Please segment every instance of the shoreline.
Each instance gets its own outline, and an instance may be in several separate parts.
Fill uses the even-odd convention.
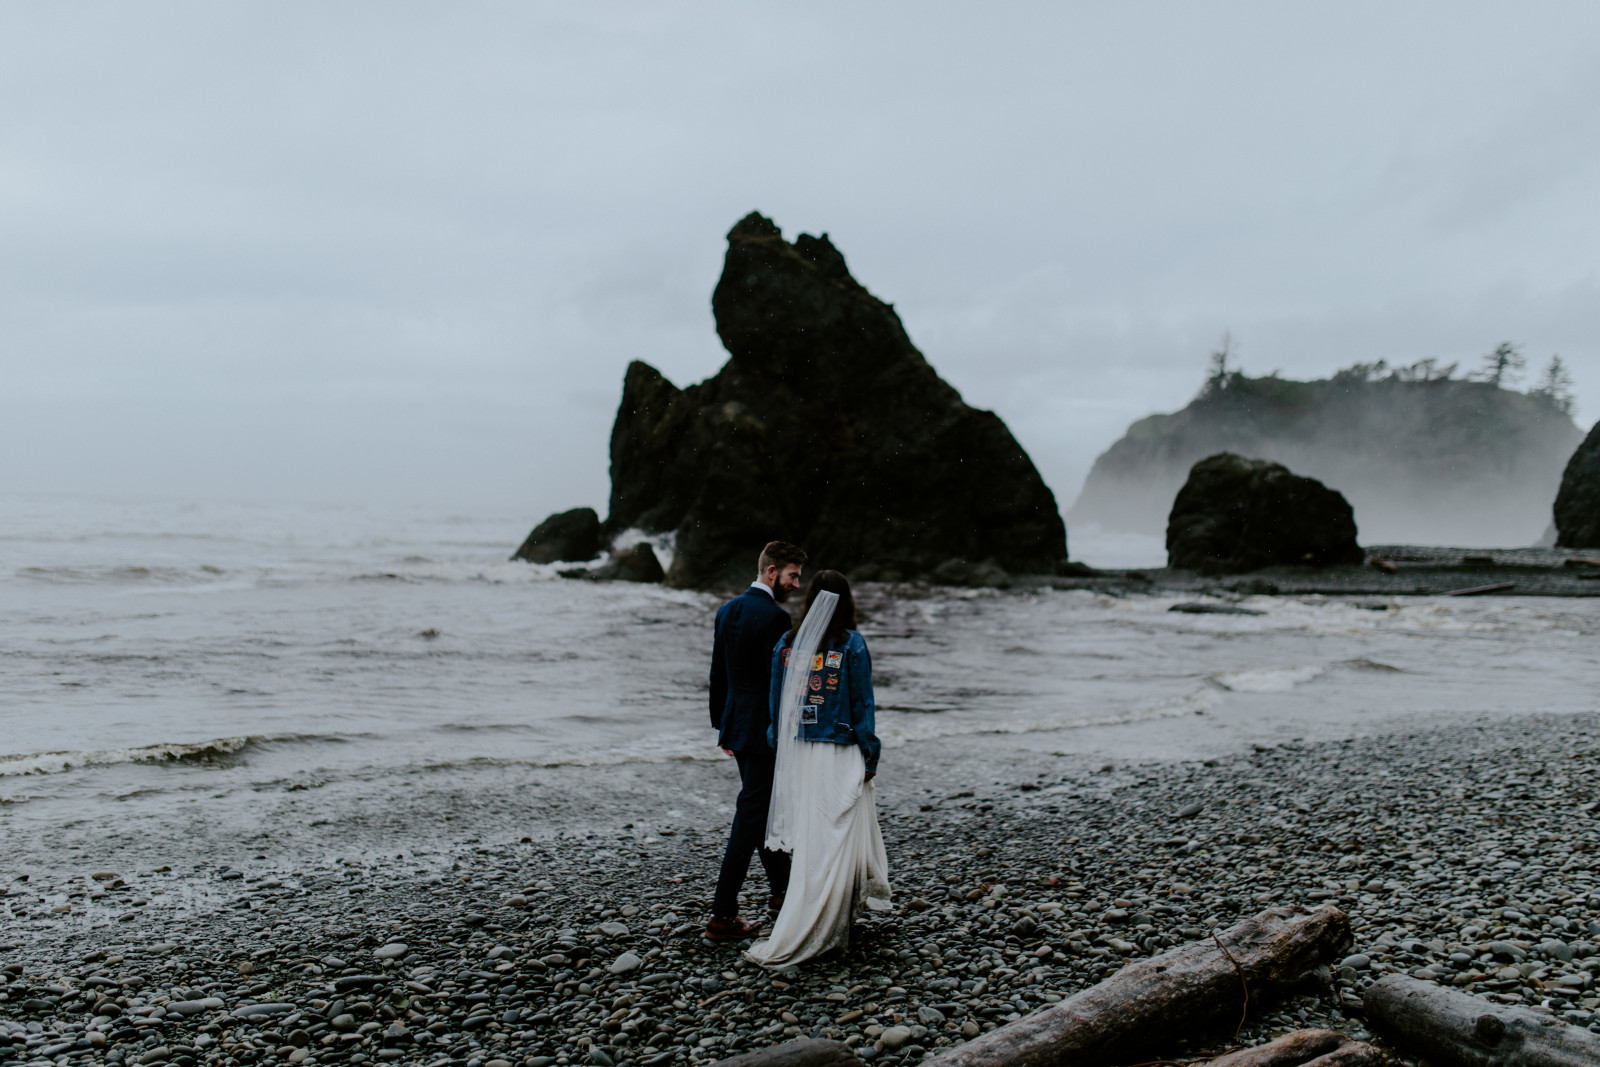
[[[8,980],[0,1010],[12,1062],[268,1063],[395,1062],[469,1067],[702,1063],[806,1034],[852,1041],[875,1063],[905,1065],[1098,981],[1127,961],[1206,934],[1277,903],[1334,903],[1350,914],[1356,942],[1332,989],[1252,1015],[1241,1041],[1315,1024],[1363,1037],[1358,991],[1373,977],[1397,968],[1600,1029],[1600,861],[1597,714],[1466,724],[1341,741],[1286,744],[1203,761],[1131,762],[1058,756],[1000,742],[923,742],[895,751],[902,780],[879,801],[897,909],[864,919],[850,952],[773,975],[740,960],[738,947],[701,940],[734,779],[722,764],[647,765],[641,775],[708,802],[666,825],[660,813],[581,805],[582,773],[544,773],[524,797],[568,795],[567,813],[531,833],[508,832],[506,818],[484,818],[479,832],[423,834],[407,849],[388,833],[342,855],[259,841],[183,870],[105,869],[79,860],[70,879],[9,869],[0,962]],[[1223,1047],[1231,1033],[1176,1043],[1173,1057]],[[766,889],[755,864],[745,894],[748,915]]]
[[[1600,596],[1600,550],[1540,548],[1476,549],[1444,546],[1376,545],[1365,547],[1366,561],[1360,565],[1306,566],[1271,566],[1240,574],[1207,574],[1198,570],[1161,567],[1098,570],[1084,565],[1083,572],[1061,576],[1017,575],[1009,578],[1011,588],[1041,587],[1094,590],[1115,595],[1191,593],[1223,597],[1241,595],[1409,597],[1413,596],[1480,595],[1589,598]]]
[[[63,684],[60,714],[19,716],[71,770],[0,777],[0,824],[9,844],[3,867],[66,877],[86,866],[179,867],[213,856],[246,863],[258,852],[285,864],[396,851],[451,850],[468,837],[645,826],[725,826],[735,770],[713,748],[704,710],[704,619],[700,601],[641,590],[588,588],[575,600],[583,614],[582,649],[540,650],[526,669],[516,631],[420,638],[406,625],[349,653],[342,644],[289,662],[291,668],[354,660],[358,667],[334,686],[341,701],[359,703],[373,665],[399,664],[400,675],[464,678],[480,660],[493,675],[482,689],[392,687],[349,714],[296,690],[221,698],[219,719],[178,715],[130,728],[124,700]],[[1482,716],[1517,720],[1532,710],[1563,714],[1592,711],[1594,601],[1518,598],[1365,602],[1308,597],[1201,598],[871,587],[860,598],[879,676],[880,731],[894,772],[879,784],[880,803],[898,803],[921,791],[985,786],[987,769],[1043,759],[1038,769],[1055,772],[1094,758],[1156,760],[1229,755],[1255,744],[1420,729]],[[120,762],[71,757],[85,731],[73,716],[81,706],[122,734],[118,742],[184,741],[128,751]],[[633,618],[646,608],[657,628],[595,647],[611,616]],[[240,721],[254,703],[268,706],[272,724]],[[144,704],[153,705],[187,696],[158,689]],[[546,598],[513,597],[512,606],[546,606]]]

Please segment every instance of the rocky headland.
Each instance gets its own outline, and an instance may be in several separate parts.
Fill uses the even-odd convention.
[[[1141,418],[1097,460],[1067,518],[1074,523],[1097,522],[1105,528],[1159,534],[1164,530],[1172,503],[1194,462],[1220,451],[1272,460],[1340,491],[1353,506],[1357,522],[1370,538],[1421,544],[1534,545],[1548,527],[1562,472],[1583,436],[1559,399],[1537,391],[1519,392],[1488,381],[1447,377],[1429,367],[1391,369],[1373,364],[1353,366],[1322,380],[1302,381],[1230,372],[1214,375],[1196,398],[1180,412]]]
[[[715,376],[681,389],[643,361],[628,366],[610,445],[612,488],[604,533],[611,538],[630,530],[671,536],[674,551],[666,580],[688,588],[746,582],[762,545],[776,538],[805,545],[813,565],[843,569],[859,580],[917,578],[946,565],[950,573],[1056,573],[1067,562],[1066,532],[1053,494],[998,415],[968,406],[913,345],[893,307],[856,282],[827,234],[786,241],[773,221],[753,212],[730,230],[723,273],[711,297],[717,332],[731,358]]]
[[[764,972],[699,936],[725,829],[717,819],[640,818],[604,801],[522,832],[508,815],[488,815],[475,839],[315,856],[278,855],[249,846],[190,868],[99,869],[71,859],[11,873],[0,907],[0,1062],[200,1065],[417,1063],[453,1067],[696,1064],[810,1034],[842,1039],[876,1064],[913,1064],[1098,981],[1122,966],[1280,903],[1334,903],[1349,914],[1357,942],[1324,989],[1256,1007],[1239,1038],[1246,1044],[1312,1024],[1367,1038],[1359,993],[1379,976],[1397,971],[1600,1029],[1600,847],[1596,717],[1464,725],[1435,732],[1257,749],[1228,759],[1151,764],[1100,763],[1012,745],[997,737],[930,745],[896,762],[881,806],[897,910],[865,920],[850,951],[792,971]],[[705,763],[668,767],[675,788],[725,789],[728,768]],[[1178,1059],[1227,1046],[1230,1033],[1171,1034],[1164,1055]],[[586,768],[544,769],[548,787],[579,786]],[[755,878],[746,897],[753,912],[764,889]]]

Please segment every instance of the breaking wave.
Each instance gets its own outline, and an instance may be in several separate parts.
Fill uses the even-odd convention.
[[[971,735],[1045,733],[1100,727],[1126,725],[1202,714],[1223,703],[1223,697],[1215,688],[1208,686],[1162,700],[1139,702],[1124,709],[1091,713],[1063,711],[1052,714],[1018,715],[1003,717],[982,713],[951,715],[930,715],[925,712],[914,711],[879,716],[877,733],[887,748],[894,748],[909,742]],[[897,709],[886,708],[880,710],[891,712]]]
[[[712,761],[729,759],[700,731],[646,735],[628,743],[602,746],[587,746],[564,752],[549,751],[518,756],[469,756],[452,759],[431,760],[422,765],[423,769],[433,771],[480,767],[538,767],[593,766],[684,761]]]
[[[1221,687],[1234,692],[1265,693],[1282,693],[1291,691],[1295,686],[1311,680],[1324,673],[1324,667],[1313,665],[1263,668],[1211,674],[1210,679]]]
[[[348,580],[359,581],[440,582],[481,582],[493,584],[518,584],[559,579],[558,569],[575,566],[571,564],[538,564],[521,561],[441,561],[413,557],[382,566],[351,567],[344,575]]]
[[[91,564],[44,566],[25,566],[14,571],[19,579],[40,583],[62,585],[109,584],[116,585],[177,585],[215,582],[228,576],[222,568],[207,564],[184,566],[121,563],[98,565]]]
[[[93,751],[57,751],[8,755],[0,755],[0,778],[54,774],[91,767],[125,764],[201,764],[226,762],[252,746],[275,744],[349,740],[345,736],[289,734],[274,736],[242,736],[218,738],[192,743],[168,743]]]

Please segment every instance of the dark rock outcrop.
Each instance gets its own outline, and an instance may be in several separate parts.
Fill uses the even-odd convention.
[[[1555,525],[1557,533],[1556,546],[1567,548],[1588,548],[1600,546],[1600,423],[1597,423],[1569,459],[1553,507]]]
[[[1169,612],[1192,614],[1219,614],[1228,615],[1259,616],[1268,614],[1264,611],[1247,608],[1238,605],[1208,601],[1206,602],[1185,602],[1174,604],[1168,608]]]
[[[1008,588],[1011,583],[1010,576],[993,559],[974,564],[960,559],[951,559],[934,568],[930,576],[933,581],[947,585],[977,587]]]
[[[1356,541],[1357,530],[1350,505],[1340,493],[1315,480],[1298,476],[1279,464],[1223,452],[1195,463],[1170,512],[1166,540],[1170,567],[1200,570],[1209,573],[1240,573],[1275,565],[1313,565],[1360,564],[1365,556]]]
[[[560,572],[563,577],[602,581],[614,580],[653,583],[664,581],[665,573],[650,544],[644,541],[630,547],[613,552],[605,563],[594,569],[573,569]]]
[[[591,560],[601,553],[603,538],[603,527],[596,512],[591,508],[582,507],[551,515],[535,527],[511,559],[537,563],[547,563]]]
[[[1066,561],[1065,529],[1052,493],[999,417],[968,406],[913,347],[894,309],[857,283],[827,236],[802,235],[791,245],[771,221],[753,212],[730,231],[723,274],[711,298],[717,331],[731,358],[716,376],[681,390],[642,361],[629,365],[611,443],[610,534],[634,527],[650,533],[676,533],[670,583],[691,586],[749,580],[762,544],[778,538],[805,546],[813,564],[851,571],[861,566],[881,578],[922,576],[951,559],[987,561],[1008,572],[1051,572]]]
[[[641,542],[631,547],[615,552],[608,561],[595,571],[594,577],[603,580],[607,579],[640,582],[661,582],[666,575],[650,543]]]

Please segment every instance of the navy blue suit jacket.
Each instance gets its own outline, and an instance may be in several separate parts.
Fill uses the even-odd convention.
[[[791,616],[762,589],[750,588],[724,605],[716,614],[713,656],[710,678],[710,718],[712,726],[719,730],[718,747],[751,755],[770,755],[772,750],[768,742],[770,666],[775,644],[792,626]]]

